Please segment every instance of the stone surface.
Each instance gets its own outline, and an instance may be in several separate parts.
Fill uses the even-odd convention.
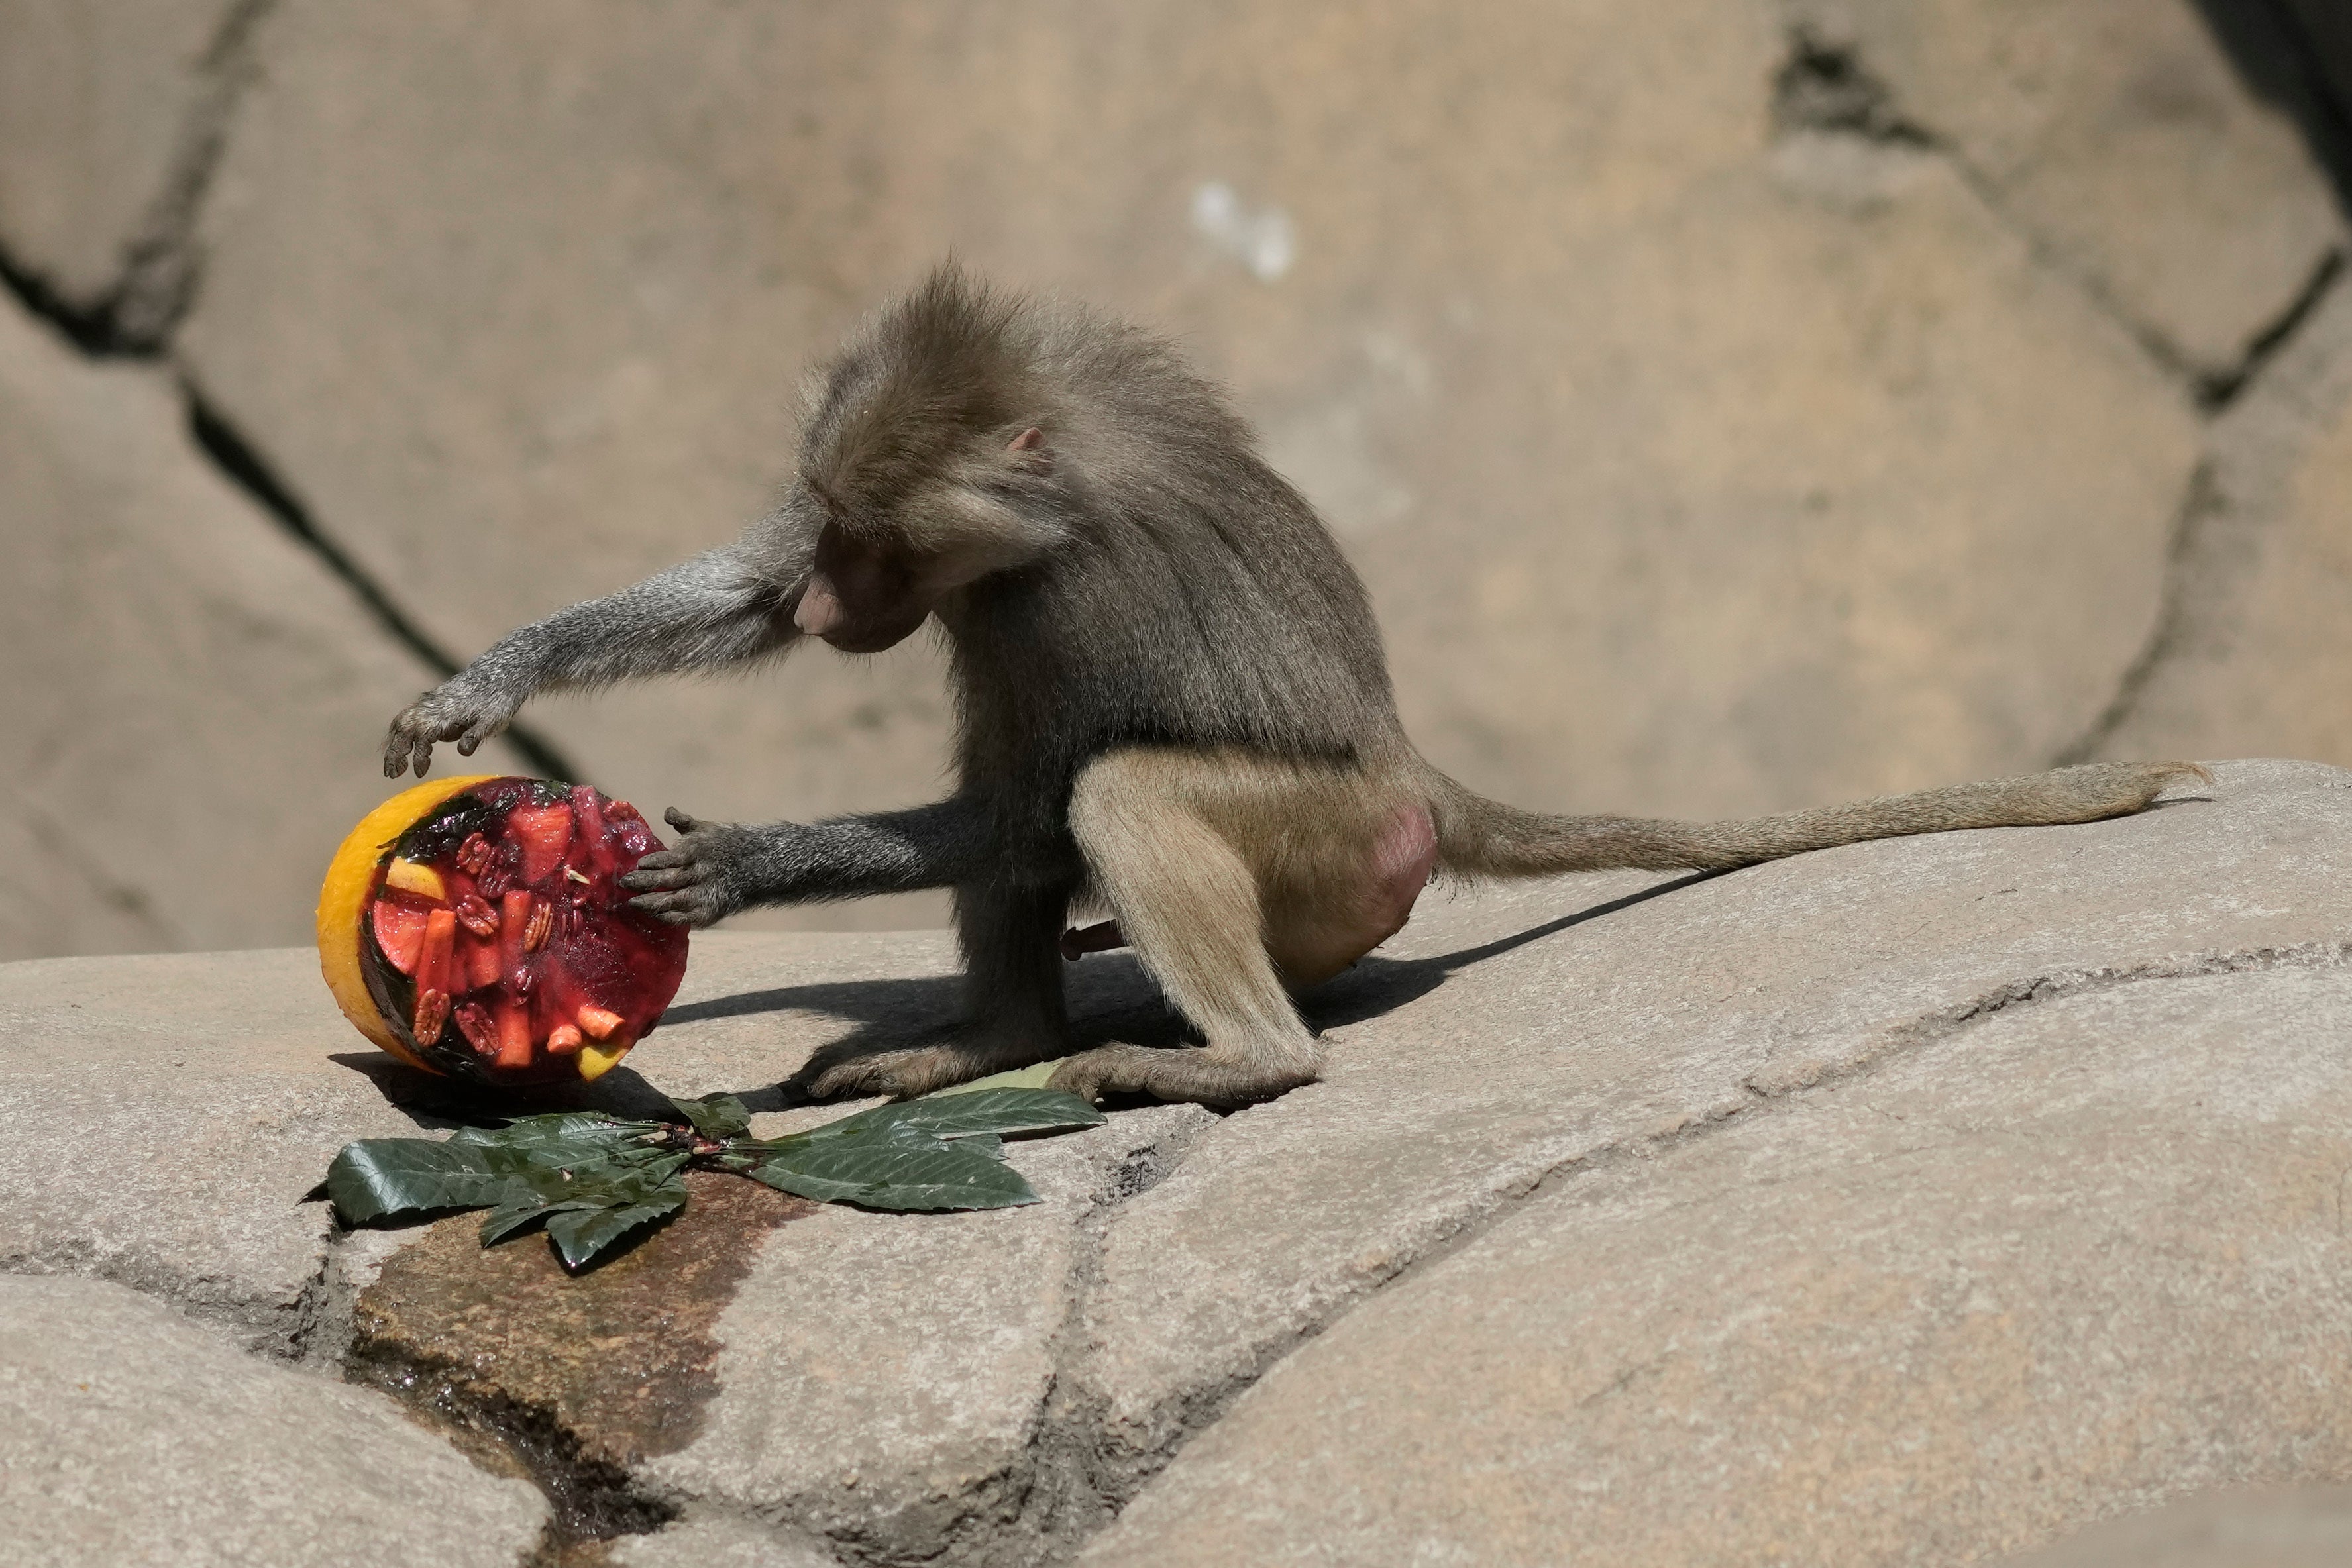
[[[418,1123],[394,1107],[354,1063],[388,1063],[339,1016],[308,950],[219,955],[53,959],[0,965],[0,1269],[92,1272],[181,1301],[272,1349],[295,1349],[308,1325],[308,1296],[324,1264],[333,1224],[323,1204],[302,1202],[341,1145],[355,1137],[412,1135]]]
[[[338,1237],[306,1193],[341,1141],[446,1124],[451,1090],[365,1050],[329,1008],[307,952],[40,961],[0,968],[0,1257],[9,1270],[110,1274],[223,1320],[250,1342],[406,1380],[413,1395],[511,1439],[578,1526],[646,1528],[665,1507],[739,1543],[822,1538],[856,1562],[1018,1563],[1076,1549],[1141,1492],[1099,1550],[1179,1559],[1279,1500],[1272,1542],[1425,1541],[1501,1562],[1563,1509],[1722,1523],[1727,1542],[1785,1525],[1797,1560],[1885,1561],[1930,1507],[1955,1557],[2021,1548],[2198,1488],[2335,1479],[2340,1343],[2325,1303],[2337,1285],[2336,1106],[2352,924],[2352,773],[2276,762],[2221,764],[2212,794],[2105,824],[1889,841],[1691,882],[1613,874],[1429,899],[1396,945],[1310,999],[1333,1047],[1327,1081],[1223,1119],[1191,1107],[1116,1111],[1104,1129],[1011,1147],[1045,1202],[994,1214],[892,1218],[835,1207],[717,1239],[685,1223],[582,1281],[558,1281],[536,1240],[482,1257],[467,1221]],[[943,935],[703,934],[663,1030],[577,1102],[638,1109],[653,1092],[744,1093],[768,1135],[847,1110],[786,1106],[773,1085],[823,1044],[900,1039],[953,1008],[952,948]],[[1068,971],[1087,1034],[1166,1041],[1172,1031],[1127,955]],[[1676,1369],[1577,1416],[1551,1406],[1648,1357]],[[1809,1404],[1843,1389],[1876,1427],[1857,1437]],[[1348,1454],[1399,1473],[1286,1482]],[[1555,1435],[1495,1455],[1522,1416]],[[1980,1322],[1960,1270],[2009,1314]],[[677,1524],[627,1549],[687,1551]]]
[[[2230,1491],[2200,1497],[2095,1526],[2062,1543],[2010,1560],[2005,1568],[2335,1568],[2352,1558],[2352,1490],[2339,1486]]]
[[[2217,423],[2210,476],[2186,524],[2168,612],[2097,753],[2111,758],[2154,755],[2190,740],[2227,751],[2255,745],[2352,766],[2352,619],[2340,612],[2352,600],[2352,290],[2338,287],[2262,379]]]
[[[451,1568],[520,1564],[538,1544],[547,1508],[529,1485],[484,1475],[379,1394],[277,1367],[239,1354],[164,1305],[103,1281],[0,1277],[0,1500],[11,1562],[31,1568],[140,1563],[205,1565],[435,1563]]]
[[[0,786],[0,956],[169,948],[247,946],[307,941],[320,874],[341,836],[384,792],[370,761],[386,713],[429,679],[427,669],[372,624],[351,591],[215,474],[193,448],[179,396],[167,376],[142,366],[91,366],[10,302],[0,300],[0,525],[12,543],[11,569],[0,583],[0,663],[12,674],[0,706],[16,759]],[[482,754],[493,769],[516,766],[502,742]]]
[[[1510,799],[1719,815],[2037,765],[2090,722],[2147,634],[2197,428],[2176,382],[1937,154],[1848,137],[1783,146],[1769,112],[1790,39],[1767,0],[1495,7],[1464,28],[1445,6],[1416,3],[1337,25],[1312,8],[1195,7],[609,6],[591,26],[563,9],[436,4],[357,9],[294,0],[274,16],[206,216],[207,284],[181,343],[195,372],[367,568],[445,643],[467,653],[515,623],[720,540],[763,505],[789,462],[787,391],[807,355],[951,246],[989,272],[1144,315],[1181,336],[1265,426],[1273,456],[1328,507],[1389,624],[1407,721],[1439,764]],[[673,685],[546,708],[540,721],[614,793],[726,819],[891,804],[934,789],[946,720],[929,653],[857,666],[820,651],[745,684]]]
[[[823,1550],[802,1542],[782,1539],[753,1524],[738,1520],[718,1518],[708,1520],[688,1520],[653,1534],[623,1537],[611,1543],[607,1560],[617,1568],[832,1568],[837,1560]]]
[[[226,18],[250,5],[242,0],[5,0],[0,9],[0,252],[79,309],[99,306],[121,280],[131,262],[130,248],[160,214],[194,118],[205,109],[211,82],[205,57]]]
[[[91,1271],[181,1300],[272,1347],[298,1349],[313,1327],[310,1303],[334,1235],[325,1205],[303,1202],[341,1145],[357,1137],[410,1135],[467,1108],[444,1082],[402,1067],[371,1047],[333,1008],[310,948],[231,954],[40,960],[0,965],[0,1268]],[[953,960],[942,936],[877,937],[854,943],[702,934],[672,1022],[604,1081],[597,1101],[625,1109],[646,1103],[646,1076],[677,1094],[767,1092],[819,1045],[855,1032],[859,1015],[902,1026],[935,1017],[951,993],[940,975]]]
[[[703,1408],[719,1391],[713,1327],[774,1228],[817,1213],[817,1206],[734,1176],[689,1171],[690,1201],[683,1215],[578,1279],[566,1272],[545,1239],[534,1236],[486,1250],[480,1244],[478,1213],[445,1218],[391,1257],[358,1295],[349,1360],[373,1378],[396,1385],[432,1385],[435,1399],[460,1419],[490,1409],[567,1433],[566,1467],[594,1471],[619,1485],[646,1457],[682,1448],[701,1430]]]
[[[304,1201],[343,1142],[442,1127],[468,1106],[446,1085],[374,1053],[333,1010],[308,949],[240,954],[47,960],[0,965],[0,1263],[6,1270],[98,1273],[184,1302],[262,1350],[347,1359],[368,1376],[404,1384],[456,1420],[562,1433],[560,1461],[537,1467],[577,1521],[636,1521],[644,1496],[722,1497],[802,1511],[846,1534],[897,1543],[953,1527],[1024,1482],[1079,1239],[1098,1207],[1211,1116],[1193,1107],[1124,1111],[1096,1133],[1014,1146],[1011,1156],[1050,1200],[1034,1209],[913,1219],[826,1209],[787,1227],[794,1238],[744,1270],[761,1235],[807,1207],[734,1178],[708,1178],[687,1218],[582,1281],[562,1279],[535,1239],[481,1255],[468,1218],[411,1230],[338,1236],[324,1204]],[[670,1021],[591,1092],[475,1104],[476,1110],[581,1103],[642,1111],[655,1093],[742,1092],[757,1106],[777,1103],[773,1085],[823,1043],[935,1022],[952,1007],[951,947],[942,935],[834,937],[702,934]],[[1131,1010],[1144,993],[1130,964],[1108,961],[1075,977],[1083,1011]],[[760,1113],[754,1130],[769,1136],[856,1107]],[[867,1486],[837,1500],[826,1490],[841,1468],[866,1465]],[[683,1447],[671,1468],[644,1461]]]
[[[945,1216],[881,1216],[828,1207],[767,1249],[719,1324],[720,1392],[694,1446],[647,1466],[649,1478],[672,1492],[789,1519],[852,1546],[862,1560],[910,1561],[930,1556],[946,1541],[957,1560],[971,1560],[994,1533],[1045,1522],[1022,1513],[1039,1479],[1039,1430],[1057,1374],[1057,1343],[1085,1285],[1079,1263],[1095,1249],[1087,1221],[1173,1156],[1213,1116],[1197,1106],[1119,1112],[1107,1127],[1012,1148],[1012,1158],[1046,1201],[1021,1208]]]
[[[2211,378],[2234,372],[2255,340],[2280,319],[2346,235],[2328,186],[2289,114],[2242,81],[2191,0],[1790,0],[1790,9],[1823,44],[1846,47],[1891,89],[1893,112],[1955,146],[1998,205],[2188,371]]]
[[[1974,1562],[2133,1505],[2219,1484],[2352,1476],[2352,1325],[2337,1308],[2352,1282],[2342,1187],[2352,1161],[2352,1091],[2341,1069],[2352,1025],[2351,914],[2338,899],[2335,946],[2246,960],[2243,971],[2110,981],[1980,1011],[1967,1027],[1716,1129],[1662,1141],[1647,1156],[1590,1162],[1453,1256],[1402,1281],[1286,1360],[1181,1457],[1085,1556],[1089,1563],[1547,1562],[1566,1540],[1596,1560],[1625,1564],[1880,1563]]]
[[[1205,1134],[1170,1179],[1128,1203],[1107,1240],[1069,1382],[1104,1403],[1105,1444],[1146,1456],[1163,1451],[1192,1419],[1335,1314],[1563,1166],[1603,1158],[1858,1066],[2021,994],[2085,984],[2084,977],[2199,966],[2211,956],[2352,940],[2352,775],[2302,764],[2226,764],[2211,801],[2184,800],[2143,816],[2077,827],[1932,836],[1833,850],[1678,886],[1616,908],[1605,901],[1640,884],[1631,877],[1538,884],[1423,913],[1394,945],[1325,990],[1316,1010],[1336,1034],[1324,1082],[1226,1119]]]

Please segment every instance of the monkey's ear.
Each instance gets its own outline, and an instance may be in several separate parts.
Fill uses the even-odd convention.
[[[1051,474],[1055,465],[1054,453],[1045,445],[1045,437],[1040,428],[1029,427],[1008,444],[1006,451],[1014,460],[1018,467],[1033,475]]]

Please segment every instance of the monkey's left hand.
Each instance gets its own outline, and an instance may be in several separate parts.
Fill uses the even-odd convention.
[[[621,886],[637,894],[629,905],[672,924],[703,928],[755,903],[764,867],[774,857],[773,828],[700,821],[673,807],[665,812],[666,821],[682,835],[675,847],[645,855],[635,870],[616,879]]]

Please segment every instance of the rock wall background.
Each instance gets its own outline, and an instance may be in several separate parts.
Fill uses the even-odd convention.
[[[383,787],[373,762],[381,725],[413,692],[510,626],[730,536],[776,492],[803,362],[948,249],[1009,283],[1081,295],[1160,323],[1234,390],[1364,571],[1383,617],[1407,722],[1433,760],[1479,789],[1539,808],[1734,815],[2102,756],[2289,754],[2352,765],[2352,290],[2343,287],[2352,33],[2329,0],[1583,0],[1330,6],[667,3],[0,0],[0,650],[13,762],[0,771],[0,956],[300,942],[325,854]],[[493,765],[572,773],[637,801],[718,817],[805,816],[917,800],[939,789],[946,717],[931,650],[856,663],[818,650],[761,676],[545,703]],[[926,924],[940,905],[910,899],[764,918],[764,924]]]

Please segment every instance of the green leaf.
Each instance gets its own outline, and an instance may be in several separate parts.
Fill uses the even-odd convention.
[[[688,1202],[688,1191],[680,1173],[692,1156],[680,1151],[620,1162],[599,1162],[593,1157],[576,1166],[557,1167],[535,1163],[514,1177],[510,1198],[483,1221],[480,1244],[488,1247],[544,1223],[552,1244],[567,1267],[577,1270],[607,1247],[640,1226],[675,1212]]]
[[[487,1148],[531,1149],[561,1145],[605,1145],[641,1137],[656,1130],[656,1124],[617,1120],[601,1113],[561,1112],[519,1118],[499,1127],[463,1127],[448,1140],[452,1145]]]
[[[978,1209],[1016,1206],[1039,1201],[1020,1174],[981,1149],[900,1132],[865,1137],[780,1141],[750,1174],[772,1187],[818,1201],[846,1201],[875,1208],[898,1210]]]
[[[689,1156],[679,1151],[639,1145],[601,1145],[591,1142],[552,1143],[483,1149],[480,1154],[491,1169],[520,1178],[541,1190],[562,1191],[561,1184],[582,1179],[605,1180],[622,1171],[657,1166],[672,1168]]]
[[[576,1271],[639,1227],[669,1217],[685,1204],[688,1195],[684,1183],[678,1182],[673,1193],[665,1189],[641,1203],[587,1211],[568,1205],[546,1222],[548,1234],[565,1267]]]
[[[343,1147],[331,1162],[327,1181],[328,1195],[345,1224],[361,1224],[390,1215],[433,1209],[481,1207],[504,1201],[509,1177],[490,1167],[481,1150],[455,1144],[416,1139],[359,1140]]]
[[[596,1202],[549,1203],[533,1193],[520,1201],[502,1206],[485,1218],[478,1232],[480,1245],[486,1248],[527,1231],[556,1213],[573,1208],[593,1211],[603,1211],[608,1206]]]
[[[1045,1089],[1055,1072],[1067,1058],[1057,1058],[982,1078],[936,1092],[923,1098],[933,1099],[958,1096],[1000,1089]]]
[[[970,1135],[1064,1132],[1104,1124],[1105,1115],[1080,1098],[1064,1092],[1034,1089],[1002,1089],[948,1098],[931,1097],[888,1104],[833,1122],[796,1136],[815,1139],[858,1138],[883,1128],[911,1128],[947,1141]]]
[[[719,1095],[689,1100],[671,1099],[670,1103],[705,1138],[719,1141],[742,1136],[749,1130],[751,1115],[740,1099],[730,1095]]]

